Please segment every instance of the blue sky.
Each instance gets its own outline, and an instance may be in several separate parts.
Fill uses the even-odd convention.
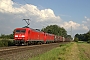
[[[68,21],[68,20],[72,20],[76,22],[81,23],[82,20],[84,20],[84,16],[90,17],[90,12],[89,14],[90,8],[89,9],[90,4],[90,0],[21,0],[23,1],[19,0],[12,0],[15,2],[22,4],[26,4],[26,3],[35,5],[42,9],[49,8],[53,10],[55,14],[61,16],[62,19]]]
[[[3,28],[1,29],[0,30],[0,34],[8,34],[12,33],[13,30],[18,27],[22,27],[26,25],[27,24],[23,21],[21,20],[26,18],[31,19],[30,26],[32,28],[37,28],[42,29],[42,28],[52,24],[55,24],[61,27],[64,27],[68,33],[68,34],[72,34],[70,33],[71,29],[71,25],[72,27],[73,35],[75,35],[77,33],[85,33],[89,31],[90,27],[90,12],[89,14],[90,8],[90,0],[0,0],[0,28]]]

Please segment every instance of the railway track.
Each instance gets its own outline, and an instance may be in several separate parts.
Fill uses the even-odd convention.
[[[43,53],[44,53],[51,50],[52,49],[59,46],[61,44],[67,44],[65,42],[63,43],[56,43],[46,44],[38,45],[26,46],[22,46],[16,47],[18,46],[14,47],[4,48],[1,50],[0,48],[0,59],[3,60],[23,60],[21,59],[26,60],[29,58],[31,58]],[[13,57],[13,58],[12,59],[12,57]]]
[[[45,44],[39,45],[25,46],[18,46],[10,47],[6,48],[8,47],[0,49],[0,56],[6,55],[9,54],[15,53],[28,50],[32,50],[32,49],[45,47],[52,45],[57,45],[58,47],[58,43],[53,43],[49,44]]]

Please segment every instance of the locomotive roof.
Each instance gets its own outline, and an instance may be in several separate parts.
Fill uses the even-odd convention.
[[[26,28],[15,28],[18,29],[28,29],[39,32],[43,32],[44,31],[40,31],[39,29],[28,28],[24,27]],[[53,35],[55,34],[52,34],[44,32],[45,34]]]
[[[18,29],[28,29],[36,31],[41,31],[38,29],[29,28],[23,27],[25,28],[15,28]]]

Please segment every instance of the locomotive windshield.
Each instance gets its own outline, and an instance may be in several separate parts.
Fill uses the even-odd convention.
[[[16,33],[25,33],[27,31],[25,30],[16,30]]]

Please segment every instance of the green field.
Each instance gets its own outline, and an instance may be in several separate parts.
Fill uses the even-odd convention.
[[[78,44],[78,48],[80,52],[79,53],[80,59],[83,60],[90,60],[90,44],[84,43],[78,43],[77,46]]]
[[[71,43],[60,45],[60,47],[55,48],[50,51],[47,52],[38,56],[31,59],[31,58],[28,60],[90,60],[90,51],[89,53],[90,49],[90,44],[86,43],[82,42],[84,43],[79,42],[81,43],[72,42]]]

